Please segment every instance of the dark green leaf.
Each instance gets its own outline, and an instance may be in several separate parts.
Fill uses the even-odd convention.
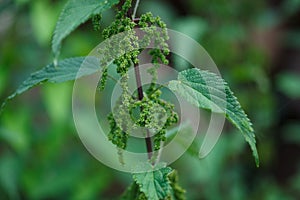
[[[24,81],[14,93],[8,97],[2,105],[0,111],[1,112],[7,102],[15,97],[20,94],[30,89],[35,86],[45,82],[59,83],[71,80],[87,75],[91,74],[95,72],[99,69],[99,60],[94,57],[78,57],[76,58],[71,58],[63,60],[57,63],[59,65],[55,67],[54,64],[50,64],[44,68],[32,74],[28,79]],[[80,73],[77,72],[80,68],[84,60],[85,67],[84,70],[80,70]]]
[[[186,99],[195,106],[209,110],[213,112],[225,114],[226,118],[236,126],[242,133],[252,149],[255,160],[258,167],[259,161],[258,153],[256,147],[256,143],[254,131],[251,123],[247,116],[241,107],[236,97],[235,97],[225,81],[222,78],[215,74],[210,72],[201,70],[194,68],[195,69],[190,69],[180,72],[178,76],[178,80],[174,81],[170,81],[168,87],[173,91],[178,93]]]
[[[108,9],[119,2],[119,0],[69,0],[65,6],[61,13],[55,29],[53,38],[52,43],[52,49],[57,58],[60,48],[62,40],[69,34],[74,30],[81,24],[85,22],[92,16],[96,14],[99,14]]]

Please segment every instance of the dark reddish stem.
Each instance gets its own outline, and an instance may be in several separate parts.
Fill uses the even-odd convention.
[[[142,100],[144,96],[143,94],[143,90],[142,86],[140,73],[139,66],[140,65],[136,64],[134,66],[136,80],[138,93],[138,98],[140,101]],[[152,143],[149,130],[147,128],[147,131],[145,141],[148,155],[148,159],[151,159],[152,157]],[[140,109],[141,113],[143,111],[143,107],[141,107]]]
[[[134,68],[135,72],[136,81],[138,93],[138,98],[140,101],[144,98],[143,91],[141,80],[140,72],[138,63],[136,64],[134,64]],[[145,141],[146,145],[146,147],[149,161],[152,157],[152,151],[153,151],[152,147],[152,143],[149,130],[147,129]],[[134,18],[133,21],[134,22],[138,24],[140,20],[140,18]],[[141,107],[140,110],[141,113],[143,111],[143,107]],[[139,28],[139,25],[137,25],[137,28]]]

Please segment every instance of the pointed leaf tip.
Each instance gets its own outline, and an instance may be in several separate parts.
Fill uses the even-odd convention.
[[[55,29],[52,41],[52,50],[56,58],[58,57],[62,41],[73,31],[80,25],[88,20],[92,16],[96,14],[100,14],[111,7],[119,2],[119,0],[69,0],[63,9],[60,15],[57,23]]]
[[[188,101],[192,104],[200,108],[206,109],[212,112],[220,113],[224,114],[227,119],[242,133],[245,139],[249,144],[253,153],[255,160],[256,166],[259,167],[259,158],[256,146],[255,134],[251,123],[243,109],[226,82],[222,78],[215,74],[210,72],[194,68],[180,72],[178,76],[178,80],[170,81],[168,85],[169,89],[179,94]]]
[[[99,70],[99,64],[100,62],[98,58],[94,57],[78,57],[72,58],[67,59],[57,62],[57,67],[52,63],[48,65],[42,69],[36,72],[31,74],[30,77],[25,80],[18,88],[14,93],[5,99],[1,106],[0,110],[0,114],[1,114],[7,103],[14,98],[19,95],[27,91],[33,87],[46,82],[59,83],[77,79],[78,78],[91,74]],[[80,67],[81,67],[83,62],[84,62],[85,69],[79,71]]]

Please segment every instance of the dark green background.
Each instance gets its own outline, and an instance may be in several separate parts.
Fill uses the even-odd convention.
[[[300,198],[300,17],[300,0],[269,0],[265,1],[255,0],[179,0],[159,1],[141,0],[138,13],[150,11],[162,17],[170,28],[185,33],[199,42],[207,50],[218,66],[221,73],[233,90],[252,121],[256,131],[261,162],[260,168],[256,168],[248,146],[236,129],[228,124],[214,150],[207,158],[201,161],[187,154],[171,166],[179,170],[181,185],[187,189],[188,199],[260,199],[275,200]],[[64,84],[46,84],[33,89],[9,103],[5,111],[0,118],[0,199],[113,199],[120,195],[132,180],[130,175],[113,170],[101,164],[89,154],[80,141],[74,126],[71,109],[72,81]],[[39,69],[52,61],[51,45],[51,36],[60,11],[66,1],[42,0],[0,0],[0,102],[13,92],[24,79],[32,72]],[[93,31],[91,21],[83,25],[64,41],[61,58],[86,55],[101,39],[99,32]],[[102,27],[108,26],[114,15],[112,10],[104,13]]]

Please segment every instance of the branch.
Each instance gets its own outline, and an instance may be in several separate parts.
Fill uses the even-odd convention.
[[[132,20],[134,20],[136,15],[137,10],[139,5],[140,0],[137,0],[136,2],[132,16]]]

